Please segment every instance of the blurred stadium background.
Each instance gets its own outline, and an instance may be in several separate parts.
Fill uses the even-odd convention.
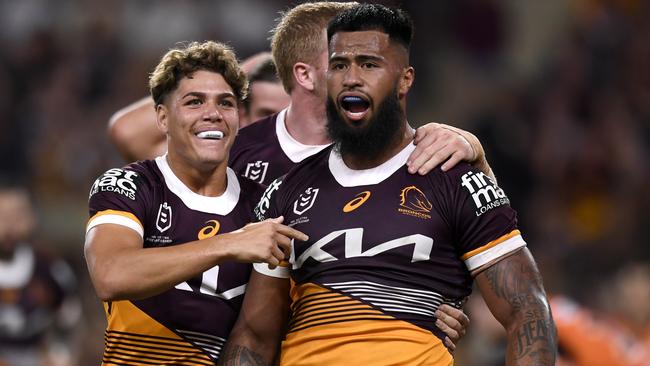
[[[564,296],[594,313],[616,320],[650,348],[650,246],[647,239],[650,231],[650,46],[650,2],[643,0],[416,0],[398,2],[413,15],[416,29],[412,58],[417,79],[408,105],[412,125],[433,121],[449,123],[474,132],[483,143],[496,176],[519,213],[521,229],[539,263],[549,294]],[[100,172],[124,164],[105,134],[108,119],[114,111],[147,94],[146,80],[158,58],[178,41],[214,39],[232,44],[241,59],[269,47],[268,36],[278,12],[297,2],[277,0],[201,1],[0,0],[0,176],[23,181],[34,193],[39,219],[37,243],[70,262],[79,277],[84,311],[72,352],[79,366],[99,363],[104,323],[102,309],[89,284],[82,251],[88,189]],[[472,342],[484,336],[480,311],[475,309],[469,339],[459,343],[459,365],[488,365],[488,359],[477,356],[493,352]],[[636,282],[628,283],[629,272]]]

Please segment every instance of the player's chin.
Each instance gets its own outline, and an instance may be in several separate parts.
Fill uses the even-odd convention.
[[[221,144],[221,146],[213,146],[208,148],[204,147],[196,150],[196,155],[201,162],[206,163],[213,165],[217,165],[227,161],[228,157],[228,149],[225,144]]]

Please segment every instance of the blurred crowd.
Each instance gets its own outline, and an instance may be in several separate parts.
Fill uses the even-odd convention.
[[[427,2],[413,0],[399,2],[413,15],[416,29],[412,58],[417,74],[409,106],[413,126],[432,121],[453,124],[475,133],[482,142],[500,184],[519,213],[521,229],[541,269],[558,324],[562,353],[575,356],[569,365],[596,365],[579,361],[581,338],[570,322],[580,318],[586,335],[592,326],[621,341],[617,350],[644,361],[650,347],[650,247],[646,243],[650,229],[650,163],[650,39],[650,3],[643,0],[454,0]],[[124,164],[104,132],[111,113],[147,94],[146,77],[164,51],[179,41],[214,39],[230,43],[242,58],[268,48],[268,36],[278,12],[294,2],[277,0],[217,1],[75,1],[22,0],[0,2],[0,146],[0,181],[19,182],[32,193],[37,222],[29,241],[72,264],[84,308],[76,329],[88,335],[72,353],[79,364],[96,364],[100,356],[104,316],[88,282],[82,251],[88,189],[97,175],[108,168]],[[460,341],[458,365],[488,365],[501,336],[492,332],[489,319],[478,300],[472,298],[467,309],[473,322],[467,339]],[[0,338],[5,329],[0,321]]]

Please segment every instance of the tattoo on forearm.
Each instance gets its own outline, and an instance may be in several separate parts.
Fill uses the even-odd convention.
[[[271,366],[271,363],[267,362],[261,355],[244,346],[228,346],[225,351],[221,358],[219,365],[226,366]]]
[[[541,277],[535,266],[528,263],[524,255],[515,255],[494,265],[487,269],[485,275],[493,291],[494,295],[510,304],[515,321],[511,326],[509,334],[511,353],[515,360],[519,360],[532,358],[540,362],[535,364],[553,365],[555,356],[555,341],[556,335],[550,311],[543,289]]]

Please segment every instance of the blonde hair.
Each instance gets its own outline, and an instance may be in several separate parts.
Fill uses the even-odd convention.
[[[313,2],[299,5],[282,14],[278,23],[274,29],[271,44],[272,52],[279,76],[286,91],[290,93],[294,86],[293,73],[293,65],[300,62],[311,64],[315,63],[323,50],[323,42],[324,32],[330,20],[342,11],[358,4],[354,2],[343,3],[339,2]]]
[[[199,70],[206,70],[221,74],[225,80],[229,84],[239,101],[243,100],[246,96],[248,86],[248,82],[245,74],[241,69],[237,61],[235,54],[231,48],[224,44],[212,41],[192,42],[183,47],[169,50],[161,59],[159,63],[150,75],[149,80],[150,93],[156,105],[163,103],[166,96],[175,90],[182,78],[190,75]]]

